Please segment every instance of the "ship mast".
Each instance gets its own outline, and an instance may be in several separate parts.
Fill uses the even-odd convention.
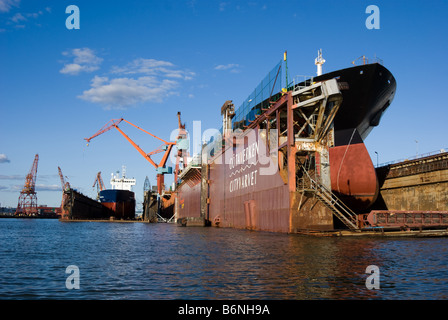
[[[317,76],[323,75],[322,74],[322,65],[326,62],[324,58],[323,60],[322,53],[322,49],[321,49],[319,50],[318,51],[318,56],[315,60],[315,63],[317,67]]]

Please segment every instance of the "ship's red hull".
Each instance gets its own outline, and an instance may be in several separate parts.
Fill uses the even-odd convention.
[[[135,203],[125,202],[103,202],[102,205],[112,211],[114,219],[120,219],[124,220],[129,219],[134,219],[135,217]]]
[[[101,190],[99,195],[100,201],[103,206],[111,210],[115,219],[135,219],[135,201],[134,192],[126,190],[112,189],[105,190]]]
[[[376,200],[379,192],[379,188],[375,169],[372,162],[369,154],[365,145],[359,136],[356,140],[352,139],[345,145],[336,146],[330,149],[331,184],[331,188],[334,193],[355,212],[361,213],[368,209]],[[356,134],[356,129],[350,130]]]

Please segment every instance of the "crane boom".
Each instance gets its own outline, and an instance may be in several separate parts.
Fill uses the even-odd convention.
[[[149,162],[156,168],[159,166],[150,158],[150,156],[146,153],[131,139],[117,126],[115,128],[127,139],[129,143],[131,143],[138,152]]]
[[[38,161],[39,157],[38,154],[36,154],[32,167],[26,177],[26,181],[25,182],[24,187],[22,190],[22,192],[33,193],[35,193],[35,185],[37,173]]]
[[[122,120],[133,126],[138,129],[146,133],[163,142],[166,144],[169,144],[169,142],[168,142],[145,130],[128,121],[124,119],[120,119]]]
[[[89,144],[90,142],[90,140],[108,131],[113,128],[118,126],[118,124],[125,119],[120,118],[122,119],[113,119],[111,120],[99,130],[99,131],[89,138],[85,138],[85,139]]]
[[[58,167],[58,170],[61,182],[62,190],[63,192],[69,189],[70,189],[70,185],[68,181],[66,182],[62,173],[62,171],[60,167]]]
[[[97,190],[101,191],[104,190],[105,190],[105,186],[101,175],[101,172],[98,172],[96,178],[94,182],[93,187],[97,186]]]
[[[158,189],[159,195],[162,191],[162,187],[164,179],[163,177],[165,172],[160,169],[165,168],[165,166],[168,158],[172,148],[177,142],[168,142],[147,131],[128,121],[122,118],[120,119],[112,119],[105,125],[96,133],[92,136],[84,139],[89,143],[94,138],[108,131],[113,128],[117,129],[134,148],[149,162],[158,170],[157,173]],[[150,153],[147,153],[141,149],[139,145],[138,145],[117,126],[120,122],[124,121],[129,124],[164,143],[159,149],[154,151]],[[161,161],[157,164],[151,159],[151,155],[157,153],[165,151]]]

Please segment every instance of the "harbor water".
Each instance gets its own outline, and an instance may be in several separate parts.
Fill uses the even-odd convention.
[[[62,222],[55,219],[0,219],[0,299],[90,299],[97,300],[116,299],[163,300],[182,299],[203,300],[240,299],[308,300],[331,299],[384,299],[391,300],[412,299],[441,300],[448,299],[448,238],[367,238],[315,237],[219,228],[187,228],[169,224],[86,222]],[[376,266],[374,274],[365,273],[369,266]],[[68,266],[77,268],[77,279],[69,278],[76,274]],[[66,284],[76,282],[78,286],[73,288]],[[367,278],[375,276],[373,283]],[[368,283],[377,286],[369,289]]]

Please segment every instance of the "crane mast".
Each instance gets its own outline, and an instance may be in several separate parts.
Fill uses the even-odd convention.
[[[66,182],[64,177],[62,173],[62,171],[60,167],[58,167],[58,171],[61,182],[62,192],[66,191],[70,189],[70,183],[68,181]]]
[[[69,213],[65,208],[65,206],[68,200],[68,196],[67,191],[69,191],[71,188],[70,184],[67,180],[66,182],[65,179],[62,173],[62,171],[60,167],[58,167],[58,172],[61,182],[62,192],[61,211],[61,215],[63,218],[67,217]]]
[[[94,188],[96,185],[97,189],[97,199],[99,199],[99,195],[100,191],[104,190],[106,189],[101,175],[101,172],[98,172],[95,179],[94,183],[92,187]]]
[[[38,214],[37,201],[37,197],[35,189],[35,185],[36,181],[39,156],[36,153],[34,161],[30,170],[26,177],[25,183],[18,200],[18,205],[16,210],[15,215],[24,216],[32,216]]]

